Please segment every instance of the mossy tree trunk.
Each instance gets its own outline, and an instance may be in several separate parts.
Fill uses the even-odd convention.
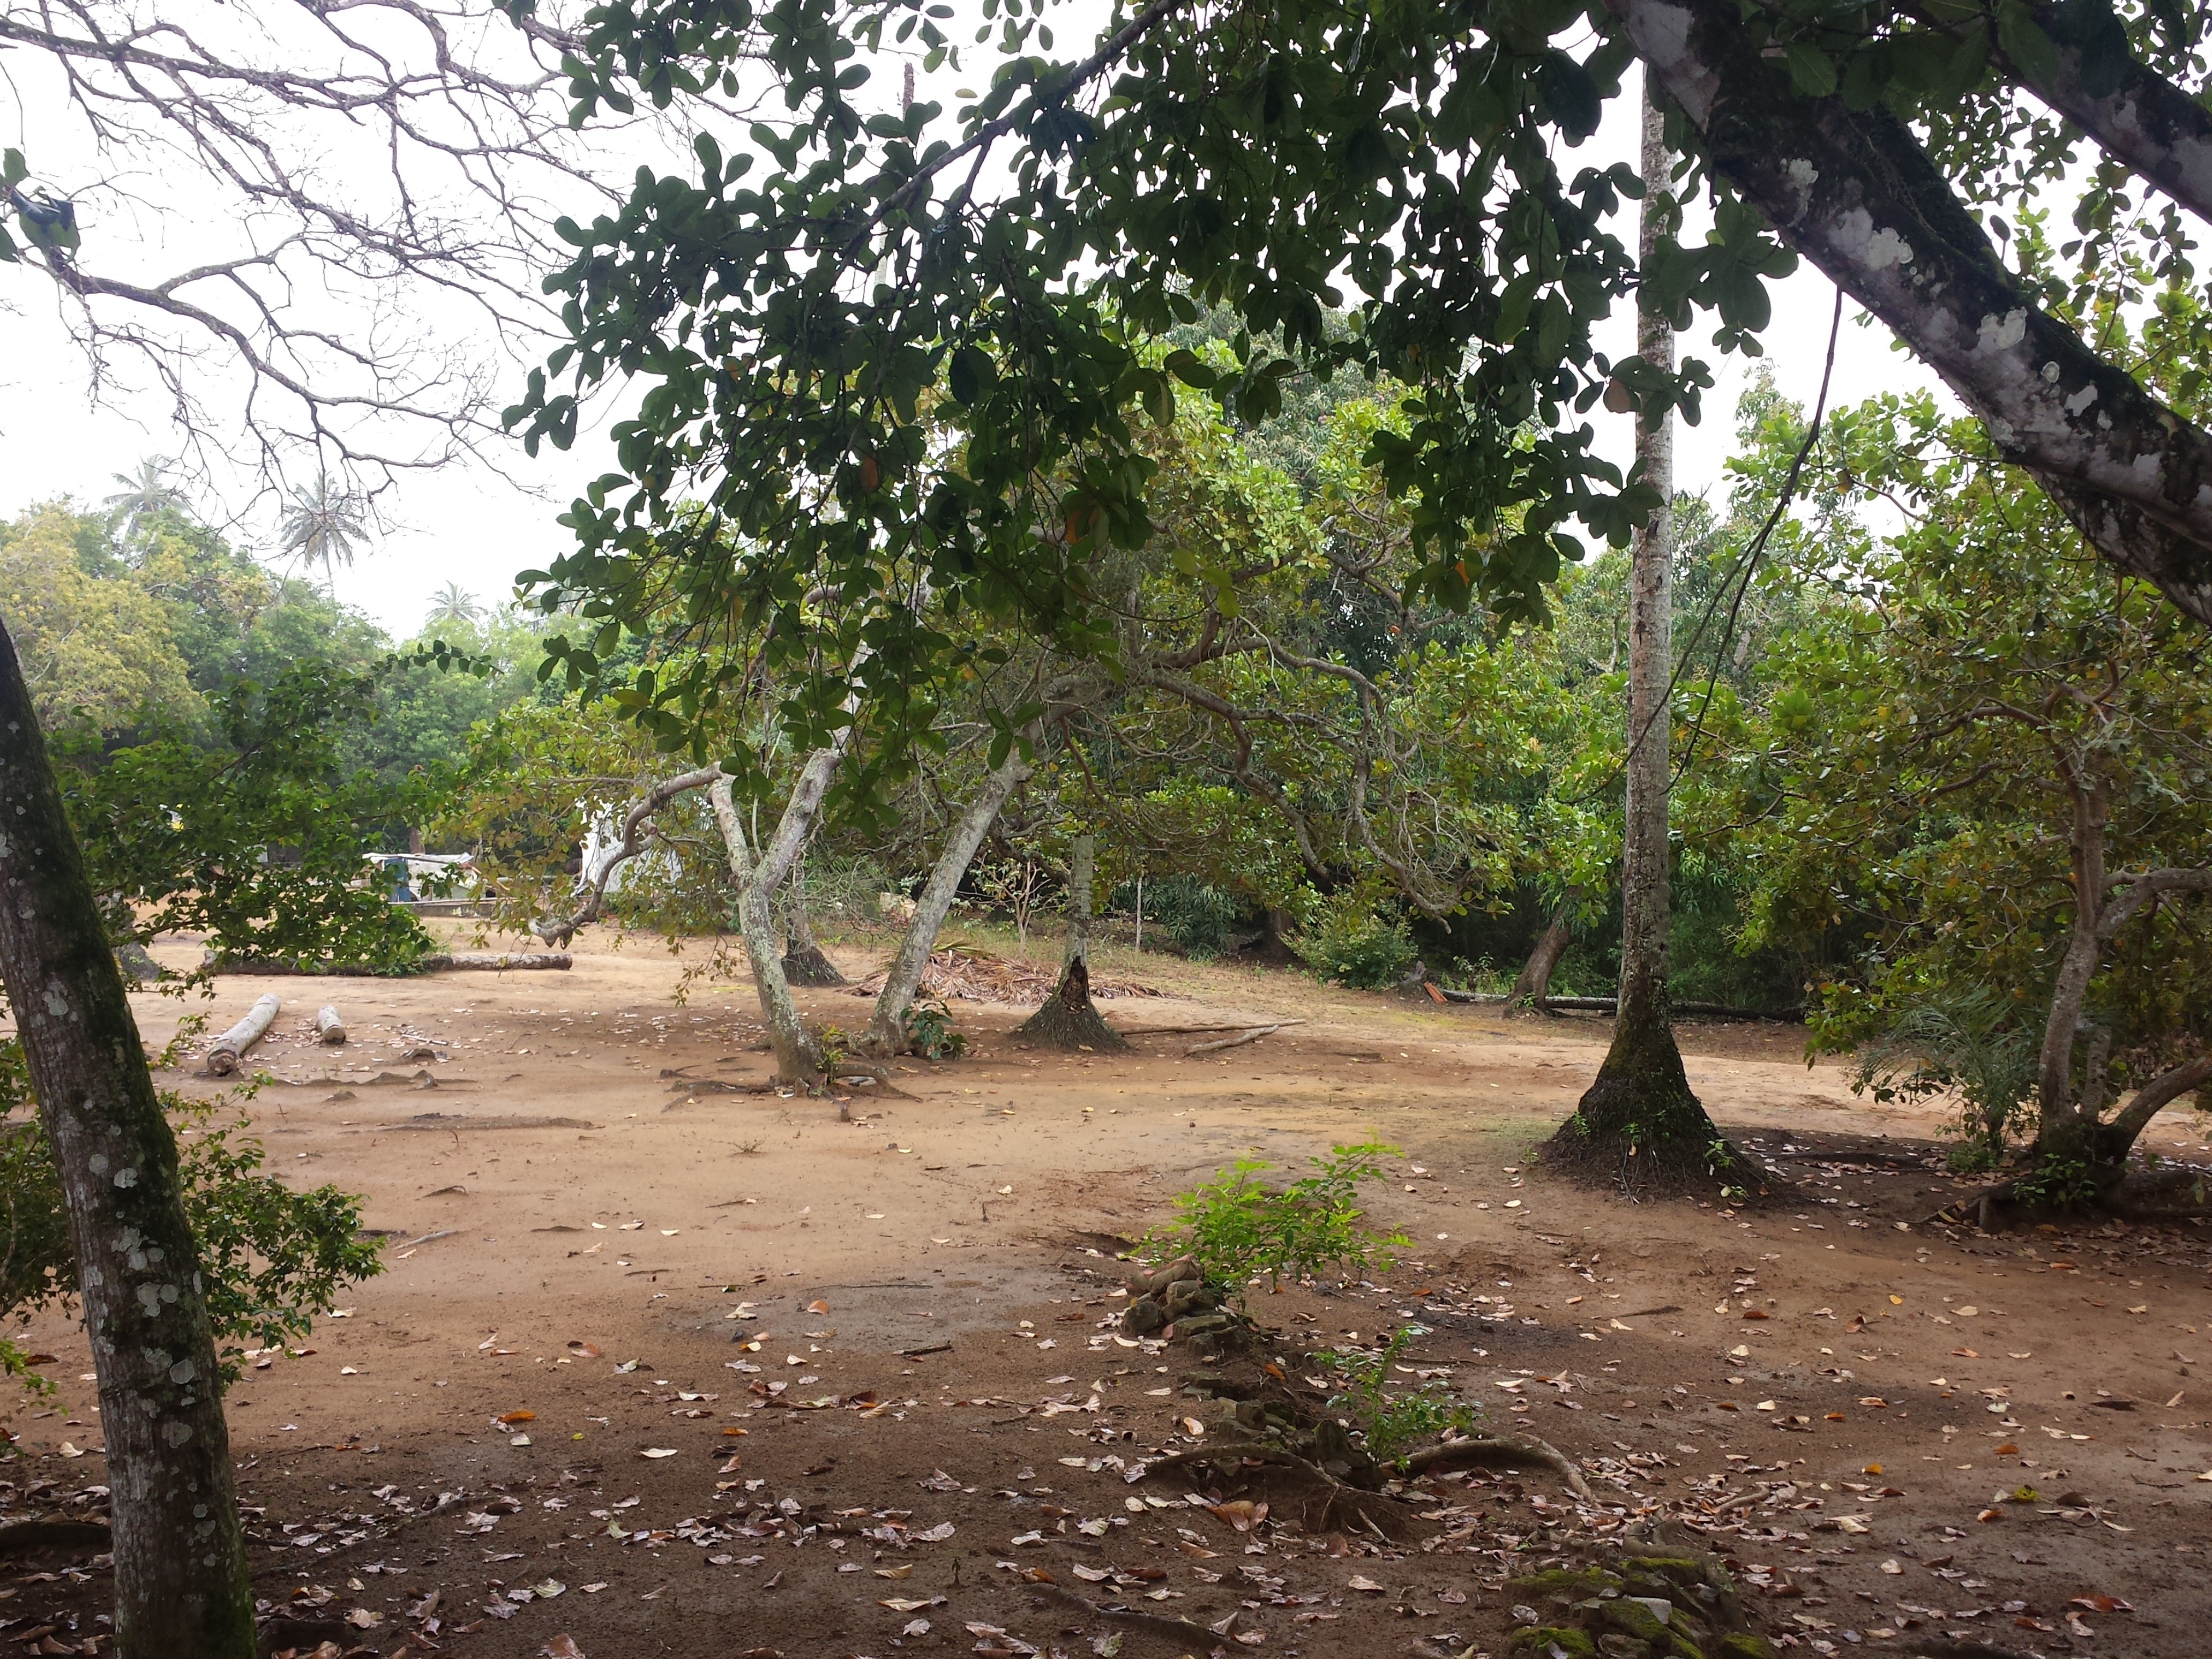
[[[1671,417],[1639,418],[1635,447],[1645,482],[1658,492],[1660,503],[1633,539],[1629,589],[1629,704],[1623,871],[1624,934],[1619,1002],[1612,1042],[1599,1076],[1550,1144],[1550,1157],[1573,1168],[1607,1173],[1629,1191],[1656,1181],[1672,1184],[1715,1171],[1717,1133],[1687,1082],[1668,1012],[1669,856],[1668,817],[1671,655],[1672,470]],[[1671,155],[1665,144],[1662,117],[1647,81],[1643,109],[1641,256],[1650,263],[1671,215]],[[1672,369],[1674,335],[1668,319],[1653,310],[1639,309],[1638,351],[1654,367]]]
[[[62,1188],[98,1389],[113,1525],[116,1659],[251,1659],[256,1650],[253,1607],[198,1251],[181,1202],[177,1148],[151,1079],[139,1035],[10,639],[0,628],[0,969]]]

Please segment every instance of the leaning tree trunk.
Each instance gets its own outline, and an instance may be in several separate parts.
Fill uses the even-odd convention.
[[[1672,460],[1671,417],[1639,418],[1635,445],[1644,482],[1658,493],[1659,503],[1633,539],[1629,599],[1629,698],[1623,877],[1625,926],[1619,1000],[1612,1042],[1598,1078],[1550,1143],[1553,1158],[1571,1166],[1606,1170],[1627,1188],[1703,1176],[1735,1160],[1713,1157],[1717,1132],[1690,1087],[1670,1025],[1668,1000],[1669,740],[1671,659]],[[1647,73],[1643,110],[1640,258],[1652,263],[1668,217],[1672,159]],[[1641,307],[1638,322],[1639,354],[1656,368],[1673,369],[1674,340],[1669,320],[1656,309]]]
[[[980,793],[953,826],[915,905],[915,913],[889,969],[862,1045],[867,1051],[885,1059],[902,1050],[907,1042],[902,1017],[921,986],[939,932],[975,856],[1012,793],[1032,770],[1017,750],[988,774]]]
[[[177,1148],[152,1082],[144,1051],[53,775],[12,642],[0,627],[0,967],[61,1182],[99,1391],[113,1528],[115,1654],[123,1659],[251,1659],[255,1651],[253,1607],[198,1252],[181,1203]]]
[[[1013,1033],[1017,1038],[1066,1048],[1115,1051],[1127,1048],[1127,1043],[1106,1024],[1091,1002],[1087,956],[1095,866],[1095,838],[1088,830],[1077,837],[1072,850],[1069,891],[1070,931],[1061,978],[1053,995]]]
[[[787,902],[789,943],[781,963],[787,982],[811,987],[838,987],[848,983],[842,975],[823,952],[811,928],[806,889],[804,854],[793,865]]]
[[[1572,941],[1569,906],[1563,903],[1554,913],[1507,998],[1506,1007],[1508,1013],[1540,1009],[1548,994],[1553,972]]]
[[[740,933],[753,975],[772,1054],[781,1081],[804,1086],[817,1079],[822,1068],[822,1054],[800,1018],[786,979],[772,922],[771,892],[760,892],[763,879],[753,860],[727,777],[718,777],[709,787],[709,801],[723,841],[732,875],[739,890],[738,913]]]

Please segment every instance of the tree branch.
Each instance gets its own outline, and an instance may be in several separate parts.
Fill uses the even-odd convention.
[[[1711,164],[1765,216],[1781,237],[1890,327],[1971,406],[2002,454],[2051,484],[2053,498],[2110,562],[2154,583],[2187,615],[2212,623],[2212,436],[2183,419],[2034,303],[1906,125],[1882,107],[1855,113],[1838,95],[1816,99],[1796,93],[1782,63],[1758,52],[1733,0],[1607,0],[1627,27],[1638,54],[1702,135]]]

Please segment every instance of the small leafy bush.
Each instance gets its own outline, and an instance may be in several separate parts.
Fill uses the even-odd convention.
[[[1225,947],[1228,935],[1243,912],[1242,902],[1233,895],[1192,877],[1180,876],[1146,884],[1143,894],[1145,915],[1193,960],[1206,961],[1218,957]],[[1126,885],[1114,896],[1116,908],[1133,902],[1134,886]]]
[[[1297,942],[1298,952],[1320,979],[1353,988],[1385,989],[1401,981],[1417,957],[1411,931],[1402,919],[1387,921],[1364,908],[1335,908],[1327,912]]]
[[[1393,1369],[1416,1338],[1427,1334],[1425,1327],[1404,1326],[1381,1349],[1323,1350],[1315,1357],[1343,1379],[1343,1389],[1328,1401],[1328,1409],[1351,1416],[1362,1434],[1366,1451],[1380,1463],[1392,1461],[1423,1442],[1442,1438],[1447,1432],[1470,1433],[1479,1417],[1476,1408],[1453,1395],[1447,1385],[1431,1381],[1412,1391],[1392,1395],[1387,1386]]]
[[[161,1097],[178,1136],[185,1209],[200,1251],[203,1274],[226,1384],[237,1376],[244,1344],[271,1348],[307,1336],[316,1312],[328,1308],[343,1288],[383,1271],[379,1246],[360,1237],[361,1200],[331,1186],[296,1192],[263,1170],[264,1152],[243,1113],[233,1122],[214,1125],[215,1106],[164,1091]],[[46,1136],[32,1105],[18,1043],[0,1044],[0,1314],[26,1323],[36,1310],[76,1295],[76,1272],[59,1179]],[[22,1357],[15,1345],[0,1340],[0,1374],[18,1375]]]
[[[967,1038],[952,1026],[951,1012],[944,1002],[933,999],[909,1004],[902,1012],[902,1024],[910,1051],[929,1060],[956,1058],[965,1051]]]
[[[1262,1160],[1242,1159],[1194,1190],[1177,1196],[1177,1220],[1148,1237],[1146,1243],[1159,1260],[1187,1253],[1207,1279],[1240,1297],[1249,1279],[1264,1273],[1273,1287],[1284,1278],[1299,1279],[1330,1269],[1358,1276],[1392,1265],[1392,1253],[1410,1244],[1402,1233],[1378,1234],[1364,1226],[1364,1212],[1356,1205],[1358,1187],[1383,1176],[1382,1158],[1402,1155],[1395,1146],[1369,1143],[1333,1147],[1330,1156],[1313,1158],[1314,1173],[1277,1188],[1259,1178],[1273,1166]]]

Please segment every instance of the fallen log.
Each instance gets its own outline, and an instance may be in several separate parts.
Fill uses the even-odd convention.
[[[420,970],[428,972],[452,971],[568,970],[573,965],[573,956],[566,951],[527,951],[524,952],[465,952],[433,954],[421,958]]]
[[[1122,1036],[1227,1034],[1255,1029],[1249,1025],[1224,1024],[1216,1022],[1206,1024],[1168,1024],[1128,1027],[1121,1030]],[[1305,1017],[1297,1017],[1262,1023],[1275,1030],[1307,1023]]]
[[[1799,1023],[1803,1019],[1803,1009],[1753,1010],[1703,1001],[1675,1001],[1669,1005],[1674,1014],[1695,1018],[1712,1018],[1778,1023]],[[1586,1012],[1609,1014],[1617,1012],[1618,998],[1608,996],[1551,996],[1527,1005],[1538,1012]],[[1446,1000],[1455,1003],[1500,1006],[1511,1000],[1504,995],[1434,988]]]
[[[301,959],[205,956],[202,968],[210,973],[275,976],[355,977],[396,977],[414,974],[451,971],[567,970],[574,964],[570,952],[542,951],[517,952],[459,952],[428,954],[405,967],[386,969],[362,964]]]
[[[1279,1024],[1269,1024],[1248,1030],[1238,1035],[1213,1042],[1197,1044],[1185,1050],[1185,1057],[1191,1057],[1234,1048],[1254,1042],[1282,1029]]]
[[[325,1005],[319,1009],[316,1017],[316,1025],[319,1041],[325,1045],[337,1046],[346,1042],[348,1035],[338,1010],[334,1005]]]
[[[261,995],[246,1016],[222,1036],[210,1048],[206,1058],[207,1070],[216,1076],[228,1076],[238,1071],[242,1054],[264,1036],[281,1009],[281,1000],[272,993]]]

